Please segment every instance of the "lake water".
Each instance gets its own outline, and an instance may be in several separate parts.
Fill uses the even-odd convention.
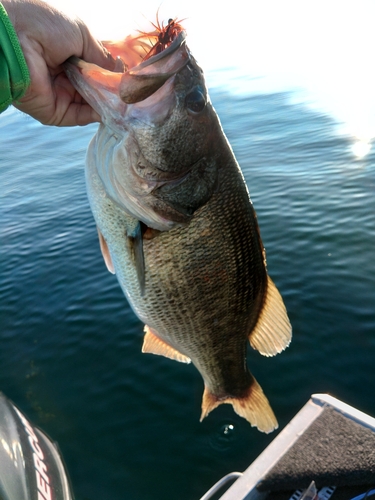
[[[194,367],[141,353],[143,326],[127,304],[115,277],[107,272],[100,253],[96,230],[86,197],[83,166],[85,150],[97,126],[67,129],[47,128],[11,108],[0,117],[0,229],[1,233],[0,322],[0,390],[13,400],[31,420],[60,444],[77,500],[196,500],[223,474],[246,468],[277,434],[262,435],[234,413],[229,405],[222,405],[199,424],[203,382]],[[270,274],[283,295],[293,327],[294,341],[286,351],[271,360],[249,351],[249,366],[267,394],[282,429],[313,393],[327,392],[375,416],[375,151],[360,159],[353,154],[353,139],[340,134],[332,118],[307,106],[293,91],[273,93],[232,92],[217,84],[211,96],[246,179],[259,221]]]

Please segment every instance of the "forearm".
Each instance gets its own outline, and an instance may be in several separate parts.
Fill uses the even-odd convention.
[[[30,84],[30,76],[27,64],[17,35],[12,22],[11,16],[9,14],[10,2],[6,2],[0,3],[0,112],[4,111],[12,102],[17,101],[23,97]]]

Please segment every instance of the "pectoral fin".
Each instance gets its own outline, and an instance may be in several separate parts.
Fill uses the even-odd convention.
[[[221,404],[231,404],[235,412],[240,416],[244,418],[253,426],[257,427],[259,431],[269,433],[278,428],[278,423],[271,407],[259,384],[253,376],[251,386],[249,387],[248,392],[244,397],[240,398],[229,397],[221,400],[211,393],[207,387],[205,387],[202,400],[202,412],[200,422],[214,409]]]
[[[113,274],[115,274],[115,270],[106,240],[104,238],[99,229],[97,228],[98,232],[100,248],[106,265],[109,272]]]
[[[268,277],[266,296],[257,324],[250,334],[249,339],[251,346],[265,356],[273,356],[281,352],[290,344],[292,336],[292,329],[283,300],[273,281]]]
[[[129,242],[131,249],[137,274],[139,284],[140,288],[141,296],[144,296],[145,290],[145,268],[143,246],[143,226],[141,222],[137,221],[135,226],[132,230],[127,232]]]
[[[187,363],[191,362],[190,358],[182,354],[178,351],[162,340],[159,337],[155,331],[146,325],[144,329],[145,333],[144,340],[142,348],[142,353],[151,353],[156,355],[160,355],[180,362]]]

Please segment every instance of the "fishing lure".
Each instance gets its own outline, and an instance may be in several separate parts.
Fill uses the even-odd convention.
[[[184,30],[181,24],[184,20],[179,20],[170,18],[166,26],[165,26],[159,22],[158,13],[157,16],[156,24],[151,22],[155,29],[155,31],[150,33],[142,32],[138,38],[143,38],[145,37],[157,40],[154,44],[144,57],[143,60],[146,60],[157,54],[161,53],[164,50],[173,42],[180,32]],[[150,41],[151,45],[153,43]]]

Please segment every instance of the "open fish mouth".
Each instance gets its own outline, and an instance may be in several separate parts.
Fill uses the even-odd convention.
[[[183,30],[166,49],[156,55],[152,56],[135,67],[124,73],[120,85],[119,92],[121,100],[127,104],[133,104],[144,100],[149,97],[154,93],[171,77],[177,73],[188,63],[190,58],[186,48],[185,40],[186,36]]]
[[[127,71],[126,52],[118,56],[115,71],[106,70],[94,64],[88,63],[75,56],[68,59],[64,64],[64,68],[69,78],[89,103],[101,116],[104,121],[105,115],[113,115],[101,101],[112,101],[111,108],[118,108],[118,103],[113,102],[114,96],[119,97],[124,104],[136,104],[148,98],[164,85],[166,81],[183,69],[189,63],[190,55],[185,43],[186,35],[182,30],[165,50],[144,60]]]
[[[139,64],[134,68],[129,69],[130,72],[135,69],[140,70],[152,64],[154,64],[175,52],[186,40],[186,35],[185,31],[181,31],[174,39],[167,48],[156,54],[146,58]]]

